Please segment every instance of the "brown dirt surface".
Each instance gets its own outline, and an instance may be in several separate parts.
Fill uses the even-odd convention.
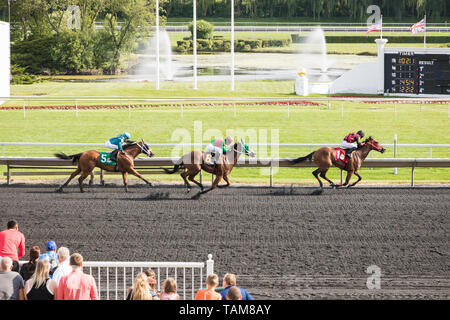
[[[239,286],[244,287],[257,299],[450,299],[450,188],[365,187],[337,190],[326,189],[322,195],[310,195],[315,188],[303,187],[236,187],[215,190],[198,200],[189,199],[198,189],[194,188],[188,196],[183,187],[160,185],[149,189],[138,182],[130,186],[130,192],[125,193],[121,185],[112,184],[87,188],[88,192],[81,194],[73,183],[62,193],[54,193],[57,185],[16,183],[0,186],[0,222],[4,227],[9,219],[19,221],[19,229],[26,235],[26,251],[34,244],[44,248],[46,240],[55,240],[58,246],[66,246],[73,252],[80,252],[87,261],[205,261],[210,252],[215,260],[215,271],[221,279],[226,272],[236,273]],[[366,268],[374,264],[381,268],[381,290],[369,290],[366,286],[367,277]]]

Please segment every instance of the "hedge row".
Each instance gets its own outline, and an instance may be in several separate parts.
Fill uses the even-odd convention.
[[[374,43],[375,39],[379,38],[379,36],[368,36],[363,35],[359,36],[325,36],[326,43]],[[385,36],[386,39],[388,39],[389,43],[423,43],[423,33],[422,35],[408,36]],[[450,43],[450,36],[431,36],[427,35],[426,43]],[[291,38],[293,43],[300,43],[306,40],[307,37],[296,34],[291,34]]]
[[[247,40],[235,40],[235,51],[240,52],[248,52],[254,49],[264,48],[271,47],[285,47],[289,46],[292,42],[290,38],[284,39],[269,39],[261,40],[263,39]],[[217,52],[230,51],[231,47],[231,40],[215,39],[197,39],[197,51],[215,51]],[[193,50],[193,40],[189,39],[185,39],[183,40],[177,41],[177,51],[182,52],[187,52]]]

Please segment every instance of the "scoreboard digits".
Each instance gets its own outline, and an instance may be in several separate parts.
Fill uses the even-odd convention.
[[[418,53],[406,52],[389,53],[385,53],[384,58],[385,63],[384,82],[384,92],[387,94],[450,94],[450,54]]]

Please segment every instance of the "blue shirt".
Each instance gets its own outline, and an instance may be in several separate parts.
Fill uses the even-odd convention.
[[[110,143],[118,146],[119,150],[123,151],[122,145],[124,142],[126,137],[123,134],[116,137],[110,139],[109,141]]]
[[[254,300],[254,299],[245,289],[238,287],[239,288],[241,292],[242,300]],[[219,293],[222,295],[222,300],[226,300],[226,296],[229,290],[232,286],[228,286],[223,290]]]
[[[47,251],[47,252],[41,255],[40,256],[39,260],[48,259],[50,263],[50,270],[53,270],[58,264],[57,253],[53,251]]]

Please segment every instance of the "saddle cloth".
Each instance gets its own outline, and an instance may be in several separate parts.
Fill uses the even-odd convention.
[[[348,156],[347,158],[346,155],[346,151],[344,149],[340,148],[336,148],[335,156],[335,160],[337,161],[344,162],[342,163],[347,164],[349,160]]]
[[[105,152],[100,152],[100,163],[106,165],[116,165],[119,163],[110,160],[110,157],[111,153]]]

